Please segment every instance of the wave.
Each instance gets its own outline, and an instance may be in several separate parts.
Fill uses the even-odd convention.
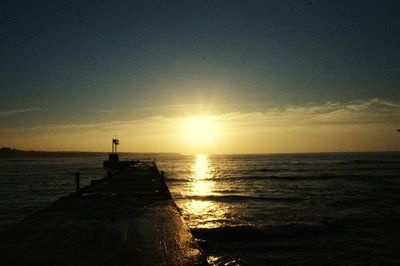
[[[399,164],[400,166],[400,161],[398,160],[351,160],[349,161],[343,161],[336,164],[341,165],[358,164]]]
[[[191,228],[192,232],[195,237],[206,241],[229,242],[263,242],[274,239],[285,238],[283,239],[308,238],[314,236],[320,236],[323,234],[333,235],[331,234],[342,234],[347,235],[352,233],[356,230],[362,234],[369,234],[380,230],[383,234],[386,228],[390,228],[397,230],[400,219],[398,214],[385,213],[385,215],[380,214],[372,215],[348,215],[328,221],[323,220],[315,223],[292,223],[280,225],[254,226],[250,225],[230,226],[224,226],[216,228]]]
[[[45,161],[47,160],[39,159],[7,159],[5,160],[0,160],[0,163],[4,163],[17,162],[32,162]]]
[[[286,168],[259,168],[261,169],[256,169],[250,172],[274,172],[272,173],[281,172],[307,172],[314,171],[314,169],[304,169]]]
[[[267,197],[257,196],[237,195],[193,195],[189,196],[186,196],[183,198],[188,199],[198,200],[209,201],[230,202],[235,201],[233,202],[244,201],[293,201],[293,202],[297,201],[301,201],[304,200],[299,198],[293,197]]]
[[[190,180],[182,178],[171,178],[167,176],[166,181],[169,182],[189,182]]]
[[[400,164],[400,161],[392,160],[354,160],[355,163],[363,164],[368,163],[378,164],[385,163],[394,164],[392,163],[396,164]]]
[[[315,175],[307,175],[303,176],[299,175],[256,175],[234,176],[222,177],[206,178],[201,180],[212,180],[218,182],[224,181],[247,180],[271,180],[296,181],[319,180],[342,179],[357,179],[364,180],[375,179],[396,178],[398,177],[397,172],[393,171],[399,169],[399,168],[389,169],[385,169],[393,172],[393,174],[380,175],[368,174],[364,173],[354,174],[355,173],[343,174],[323,173]],[[182,183],[191,182],[194,181],[190,179],[176,178],[169,178],[165,181],[173,183]],[[364,169],[360,168],[359,171],[364,171],[369,169]]]
[[[319,175],[309,175],[305,176],[295,175],[253,175],[241,177],[237,177],[240,179],[257,180],[283,180],[294,181],[299,180],[297,181],[304,180],[320,180],[348,178],[368,178],[367,176],[363,175],[345,175],[325,174],[321,174]]]
[[[227,226],[215,228],[196,228],[192,229],[192,232],[196,238],[212,241],[225,242],[264,242],[267,238],[286,237],[296,237],[318,233],[319,233],[325,230],[323,225],[317,224],[306,224],[294,223],[296,224],[291,224],[262,227],[257,227],[249,225],[233,226]]]

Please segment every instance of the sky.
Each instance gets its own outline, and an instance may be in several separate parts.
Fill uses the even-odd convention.
[[[0,146],[29,150],[80,151],[109,151],[112,137],[120,138],[120,150],[129,152],[232,153],[316,152],[361,151],[400,151],[400,141],[400,96],[400,3],[396,1],[231,1],[216,1],[1,1],[0,7]]]

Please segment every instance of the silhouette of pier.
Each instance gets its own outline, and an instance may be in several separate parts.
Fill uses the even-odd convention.
[[[0,234],[0,260],[3,265],[201,265],[205,263],[203,254],[180,214],[163,179],[163,173],[159,172],[155,162],[137,162],[133,164],[127,164],[121,168],[110,171],[106,177],[100,180],[92,182],[89,186],[81,188],[77,187],[77,192],[61,198],[43,210],[36,213],[8,230]]]

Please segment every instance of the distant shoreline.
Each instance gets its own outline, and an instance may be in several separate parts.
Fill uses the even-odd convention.
[[[106,155],[110,152],[100,152],[78,151],[30,151],[20,150],[9,148],[0,148],[0,158],[4,158],[27,157],[67,157],[72,156],[70,157],[83,156],[81,157],[88,156],[97,156],[95,155],[101,156]],[[153,152],[120,152],[120,155],[175,155],[179,155],[179,153],[167,153],[159,152],[161,153]]]

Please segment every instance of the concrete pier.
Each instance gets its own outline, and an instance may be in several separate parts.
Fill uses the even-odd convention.
[[[5,265],[201,265],[205,264],[205,259],[200,248],[196,242],[180,214],[155,164],[151,163],[138,163],[112,173],[87,187],[80,188],[78,192],[59,199],[45,209],[35,214],[14,226],[7,231],[0,234],[0,264]]]

